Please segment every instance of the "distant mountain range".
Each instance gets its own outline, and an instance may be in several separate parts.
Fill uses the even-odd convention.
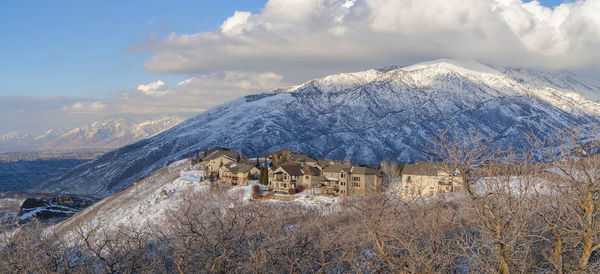
[[[0,136],[0,152],[63,151],[86,150],[97,150],[118,148],[137,141],[150,137],[174,126],[183,121],[183,118],[175,116],[169,116],[153,120],[149,120],[141,122],[135,122],[125,118],[111,119],[107,119],[95,122],[89,125],[66,131],[64,130],[50,129],[45,132],[39,134],[12,132]]]
[[[470,129],[484,134],[497,146],[525,147],[524,135],[532,131],[544,135],[555,127],[567,127],[572,125],[595,126],[599,123],[600,105],[594,101],[600,97],[600,81],[570,72],[556,71],[551,72],[514,68],[493,68],[479,63],[439,60],[405,67],[395,67],[334,75],[310,81],[297,86],[239,98],[213,108],[155,136],[115,150],[72,170],[60,178],[41,184],[39,190],[101,195],[107,195],[124,189],[144,177],[176,160],[192,155],[195,150],[216,146],[229,147],[250,156],[259,155],[285,147],[317,157],[337,159],[350,159],[358,163],[371,163],[386,159],[392,159],[402,162],[412,162],[422,159],[427,144],[439,130],[448,129],[450,134],[463,137]]]

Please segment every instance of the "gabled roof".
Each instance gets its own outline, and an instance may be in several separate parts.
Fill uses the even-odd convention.
[[[298,162],[317,162],[317,160],[307,155],[300,152],[291,152],[290,155],[290,160]]]
[[[344,169],[345,169],[347,173],[349,170],[349,166],[345,164],[334,164],[332,165],[327,167],[323,169],[323,172],[328,172],[337,173]]]
[[[317,176],[321,175],[321,170],[319,168],[310,166],[305,166],[304,169],[304,174],[306,175]]]
[[[247,173],[254,168],[256,167],[252,165],[239,164],[241,165],[236,165],[232,167],[229,168],[230,172],[235,174],[238,173]]]
[[[437,176],[439,172],[447,170],[447,166],[442,162],[436,162],[424,161],[413,164],[409,164],[405,165],[402,171],[402,175],[411,175],[432,176]]]
[[[301,166],[297,164],[292,164],[294,165],[282,165],[280,168],[284,170],[285,172],[291,176],[302,176],[304,175],[304,171],[303,171]]]
[[[213,153],[207,155],[203,160],[204,161],[208,161],[219,158],[219,157],[224,156],[229,158],[234,161],[236,161],[237,157],[237,152],[224,150],[219,150],[212,152]]]

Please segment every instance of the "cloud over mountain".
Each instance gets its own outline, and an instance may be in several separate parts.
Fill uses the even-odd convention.
[[[270,0],[260,13],[236,12],[218,28],[211,31],[191,34],[170,34],[166,39],[153,39],[135,48],[153,53],[145,66],[149,71],[157,73],[209,73],[215,71],[276,71],[291,81],[298,81],[324,74],[392,64],[401,64],[436,58],[474,59],[481,62],[503,66],[532,66],[554,69],[560,68],[579,69],[598,68],[600,64],[600,52],[596,50],[600,45],[600,0],[577,1],[550,8],[542,6],[536,1],[525,3],[518,0],[450,0],[446,1],[426,0],[310,0],[304,1]]]

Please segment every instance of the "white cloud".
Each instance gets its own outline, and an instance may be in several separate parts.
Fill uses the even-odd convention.
[[[83,102],[78,102],[69,106],[66,106],[62,107],[62,110],[68,112],[99,112],[105,110],[107,107],[107,105],[99,101],[95,101],[97,102],[92,102],[87,104]]]
[[[251,15],[251,13],[249,12],[245,12],[235,11],[234,15],[226,20],[221,26],[221,31],[225,34],[236,35],[241,33]]]
[[[137,89],[139,91],[145,94],[150,96],[154,96],[158,97],[166,95],[169,91],[162,80],[157,81],[146,84],[140,84]]]
[[[214,31],[191,34],[172,34],[166,39],[150,41],[136,48],[154,53],[145,66],[149,71],[157,73],[206,73],[235,70],[250,72],[277,71],[287,82],[297,82],[332,73],[398,64],[408,64],[420,61],[441,58],[473,59],[490,64],[552,68],[600,68],[600,0],[589,0],[563,4],[553,9],[541,6],[536,0],[527,3],[517,0],[355,0],[308,0],[304,1],[270,0],[260,13],[237,12]]]
[[[189,78],[171,86],[160,80],[146,85],[140,85],[136,91],[127,91],[120,97],[106,102],[109,106],[110,111],[128,113],[152,113],[157,112],[166,113],[185,112],[199,113],[216,105],[241,96],[275,89],[285,85],[282,81],[282,76],[272,72],[258,73],[231,71],[227,72],[204,74]],[[147,91],[163,90],[168,92],[160,96],[147,96],[145,92],[137,92],[142,90]]]

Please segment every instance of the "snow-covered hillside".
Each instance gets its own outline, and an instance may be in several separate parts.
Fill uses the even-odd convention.
[[[142,229],[164,225],[168,217],[168,210],[177,211],[187,199],[203,197],[203,193],[211,192],[210,182],[191,179],[194,171],[190,169],[189,160],[179,160],[161,169],[127,189],[104,199],[87,208],[53,228],[61,235],[67,235],[75,230],[79,225],[89,228],[100,226],[116,229],[120,227],[128,227],[132,225],[137,229]],[[309,192],[296,194],[296,200],[284,203],[299,205],[305,207],[320,207],[324,213],[336,209],[330,205],[337,204],[337,197],[312,196]],[[250,201],[252,185],[235,187],[229,186],[220,186],[220,190],[241,205]],[[264,200],[265,203],[275,204],[283,202],[276,200]],[[219,201],[205,201],[206,203]]]
[[[317,157],[352,160],[359,163],[370,163],[385,159],[393,159],[403,162],[417,161],[423,157],[424,148],[436,133],[449,128],[449,133],[459,136],[473,130],[488,136],[495,145],[502,146],[525,147],[524,135],[533,131],[543,134],[552,130],[554,126],[565,127],[573,125],[597,125],[600,105],[575,93],[584,86],[593,91],[598,84],[579,81],[549,82],[535,71],[510,69],[500,70],[476,63],[440,60],[406,67],[338,74],[310,81],[303,84],[270,92],[242,97],[215,107],[160,134],[108,153],[69,172],[61,178],[39,185],[42,190],[107,195],[119,191],[170,163],[192,154],[196,150],[216,146],[230,147],[252,157],[285,147]]]
[[[19,151],[66,151],[96,149],[114,149],[153,136],[182,122],[182,118],[175,116],[168,116],[157,119],[138,122],[123,118],[113,119],[107,119],[95,122],[89,125],[67,131],[51,129],[41,133],[22,133],[15,131],[0,136],[0,151],[18,152]]]

